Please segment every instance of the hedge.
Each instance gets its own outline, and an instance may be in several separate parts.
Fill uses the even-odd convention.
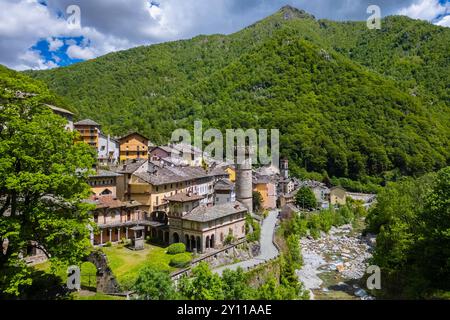
[[[171,244],[167,249],[167,254],[177,254],[186,252],[186,247],[184,243],[173,243],[175,244]]]
[[[183,268],[188,266],[192,259],[191,254],[187,253],[178,253],[180,254],[176,254],[170,261],[169,265],[173,267],[179,268]]]

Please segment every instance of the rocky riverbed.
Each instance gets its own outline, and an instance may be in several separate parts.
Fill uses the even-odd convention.
[[[333,227],[328,234],[322,233],[320,238],[316,240],[310,237],[302,238],[301,241],[302,254],[304,263],[302,269],[297,270],[298,277],[304,284],[306,289],[310,290],[311,295],[311,299],[374,299],[364,290],[365,285],[362,283],[361,279],[364,275],[368,266],[367,260],[372,257],[372,251],[376,239],[372,236],[362,237],[360,230],[354,230],[350,224],[339,227]]]

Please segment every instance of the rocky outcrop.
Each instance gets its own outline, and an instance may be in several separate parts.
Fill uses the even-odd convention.
[[[111,269],[108,265],[106,254],[100,251],[93,251],[87,258],[87,260],[95,265],[97,269],[97,291],[108,294],[116,294],[121,292],[120,287]]]

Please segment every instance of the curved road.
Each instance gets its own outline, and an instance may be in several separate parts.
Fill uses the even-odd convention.
[[[259,255],[251,259],[233,264],[220,267],[212,270],[220,275],[226,269],[236,270],[238,267],[242,267],[245,271],[267,261],[276,258],[279,254],[278,250],[273,243],[273,236],[275,227],[277,220],[278,211],[276,210],[270,212],[266,219],[263,221],[261,230],[260,239],[260,243],[261,247]]]

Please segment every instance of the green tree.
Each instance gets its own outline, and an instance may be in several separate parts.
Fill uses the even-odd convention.
[[[222,281],[219,275],[211,271],[207,263],[201,262],[199,265],[192,269],[192,278],[184,278],[180,284],[180,288],[179,289],[182,296],[188,299],[193,300],[220,300],[224,298],[224,293],[222,289]]]
[[[56,99],[45,89],[24,76],[2,74],[0,93],[0,240],[3,245],[3,253],[0,253],[0,291],[7,295],[18,296],[26,287],[31,285],[30,271],[22,258],[27,252],[27,248],[34,247],[41,249],[54,263],[69,264],[77,264],[90,246],[88,225],[95,226],[90,220],[89,210],[93,207],[83,201],[90,196],[90,188],[86,181],[95,160],[93,150],[87,144],[81,143],[74,144],[75,134],[64,130],[65,120],[51,112],[45,104]],[[18,98],[15,90],[36,93],[25,98]]]
[[[262,204],[263,200],[261,193],[257,191],[253,191],[253,208],[255,212],[259,212],[262,208]]]
[[[271,277],[262,285],[261,285],[257,291],[258,293],[258,300],[281,300],[283,299],[283,295],[282,293],[275,277]]]
[[[149,266],[148,266],[141,269],[135,282],[134,288],[140,299],[149,300],[170,300],[176,298],[176,292],[172,281],[169,274],[167,272],[161,271]]]
[[[222,273],[222,278],[224,297],[225,300],[247,300],[253,298],[253,293],[252,289],[248,286],[246,277],[244,272],[241,267],[235,271],[227,269]]]
[[[447,291],[450,291],[450,166],[439,172],[430,192],[425,201],[425,208],[419,215],[419,219],[423,221],[421,250],[420,259],[421,265],[420,269],[423,273],[428,281],[431,288]]]
[[[317,206],[317,202],[315,196],[313,192],[310,188],[306,187],[301,187],[298,191],[295,197],[295,201],[296,205],[304,209],[315,209]]]

